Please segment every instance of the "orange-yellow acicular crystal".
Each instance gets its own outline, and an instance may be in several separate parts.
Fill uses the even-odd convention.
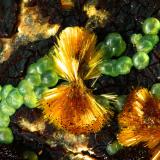
[[[83,133],[95,132],[100,130],[105,122],[106,121],[107,113],[105,109],[97,103],[92,95],[85,87],[82,82],[79,82],[75,83],[71,83],[67,85],[65,85],[65,84],[51,90],[47,93],[41,101],[44,110],[43,110],[45,117],[45,118],[49,119],[49,121],[54,123],[57,127],[68,130],[69,131],[76,134]]]
[[[55,65],[55,69],[58,75],[67,81],[69,81],[64,84],[62,84],[56,88],[51,89],[45,93],[39,103],[41,108],[43,109],[44,117],[59,128],[64,129],[73,133],[79,134],[83,133],[96,132],[100,130],[109,118],[110,112],[107,110],[96,101],[90,90],[85,87],[83,80],[95,78],[99,76],[98,66],[102,58],[102,54],[95,49],[96,39],[95,34],[90,32],[83,28],[77,27],[69,27],[63,30],[54,48],[54,53],[53,58]]]
[[[152,96],[147,89],[141,88],[142,89],[137,89],[131,92],[125,105],[124,108],[123,112],[119,115],[119,118],[118,118],[121,129],[120,133],[118,134],[118,138],[119,142],[125,146],[131,146],[139,143],[140,142],[145,142],[147,146],[151,149],[155,148],[156,146],[160,145],[160,101]]]

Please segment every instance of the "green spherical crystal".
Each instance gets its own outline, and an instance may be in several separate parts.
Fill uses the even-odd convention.
[[[151,93],[156,97],[160,99],[160,83],[157,83],[153,84],[153,85],[151,89]]]
[[[160,29],[160,23],[158,19],[153,17],[149,18],[147,18],[144,22],[142,26],[143,32],[146,34],[158,34],[158,33]]]
[[[23,156],[24,160],[38,160],[38,156],[36,155],[37,154],[31,151],[25,151],[23,154]]]
[[[29,108],[33,108],[37,107],[37,97],[35,93],[35,92],[32,91],[28,93],[29,94],[24,95],[24,104]]]
[[[97,48],[96,48],[99,53],[100,51],[102,55],[103,55],[105,59],[109,59],[114,55],[110,54],[108,53],[110,52],[107,52],[108,49],[106,44],[104,42],[100,42],[97,46]]]
[[[139,52],[143,52],[148,53],[153,49],[153,45],[152,42],[147,39],[141,38],[141,39],[136,45],[137,51]]]
[[[12,91],[14,87],[13,86],[8,84],[8,85],[3,86],[1,93],[2,99],[5,99],[11,91],[11,89]]]
[[[146,34],[148,35],[144,35],[142,39],[143,40],[147,40],[151,42],[154,47],[159,41],[159,36],[158,35],[150,34]]]
[[[28,81],[24,79],[25,80],[20,81],[20,83],[18,85],[19,92],[23,95],[25,95],[32,91],[34,87],[33,88],[33,84]]]
[[[52,87],[56,85],[59,79],[57,74],[55,72],[51,71],[48,71],[43,74],[42,75],[42,85],[43,85],[47,87]]]
[[[104,61],[103,61],[101,65],[99,67],[100,72],[105,75],[109,75],[110,76],[115,77],[119,75],[117,71],[116,70],[116,60],[106,60]]]
[[[9,123],[10,123],[10,119],[8,115],[4,114],[0,109],[0,128],[3,127],[8,127]]]
[[[5,114],[6,115],[10,116],[14,114],[16,110],[14,110],[16,109],[11,106],[7,104],[6,100],[2,100],[0,104],[0,108],[1,112]]]
[[[37,74],[38,72],[37,67],[37,63],[34,63],[32,64],[28,67],[27,74]]]
[[[38,86],[40,87],[36,87],[35,90],[34,90],[37,97],[39,100],[41,98],[43,93],[48,90],[48,88],[44,86]]]
[[[39,86],[41,83],[41,78],[40,74],[36,73],[37,74],[34,73],[30,74],[26,74],[28,75],[24,78],[31,83],[34,87]]]
[[[7,104],[10,106],[11,106],[16,109],[20,108],[23,103],[23,96],[22,96],[17,88],[16,88],[12,90],[9,94],[6,99]]]
[[[133,45],[135,45],[139,42],[142,37],[142,34],[132,34],[131,37],[131,41]]]
[[[149,64],[149,57],[146,53],[142,52],[137,52],[133,57],[133,64],[136,69],[141,70],[146,68]]]
[[[122,145],[119,144],[118,141],[115,141],[111,143],[107,145],[107,146],[106,150],[109,155],[113,155],[117,153],[121,148],[122,150]]]
[[[13,135],[12,130],[9,128],[0,128],[0,143],[3,144],[8,144],[12,143],[14,138]]]
[[[109,55],[110,57],[115,56],[120,56],[126,49],[126,45],[125,41],[124,41],[119,33],[111,33],[107,35],[104,42],[106,46],[105,49],[106,47],[106,54],[108,54],[107,56]]]
[[[130,57],[126,56],[124,56],[120,57],[117,61],[116,66],[116,70],[118,74],[123,75],[130,73],[130,71],[132,67],[133,63],[132,64],[132,59]]]
[[[40,74],[42,74],[48,71],[53,71],[54,69],[54,64],[52,58],[48,56],[46,56],[38,60],[37,65],[37,69]]]
[[[0,84],[0,102],[2,98],[1,92],[2,90],[2,86]]]
[[[118,97],[114,104],[115,109],[119,112],[121,112],[123,109],[124,103],[125,105],[126,97],[128,96],[124,95],[122,95]]]

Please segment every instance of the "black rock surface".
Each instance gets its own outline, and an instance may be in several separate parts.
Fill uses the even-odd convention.
[[[94,30],[98,37],[99,41],[103,40],[107,33],[112,32],[119,32],[125,40],[127,44],[127,48],[126,55],[131,55],[135,52],[130,42],[129,38],[131,34],[141,32],[141,22],[146,18],[152,16],[160,18],[160,0],[99,0],[97,7],[105,9],[109,12],[111,16],[104,28],[97,28]],[[151,63],[149,67],[143,71],[139,71],[132,69],[131,73],[127,75],[114,78],[108,77],[101,77],[94,86],[94,92],[97,94],[109,92],[113,92],[119,94],[128,94],[131,89],[140,86],[144,86],[150,88],[153,83],[160,82],[159,75],[160,77],[160,45],[158,45],[151,54]],[[51,38],[33,42],[25,46],[22,46],[17,49],[7,61],[0,65],[0,84],[3,85],[10,83],[16,86],[20,80],[24,77],[28,66],[47,53],[51,47],[55,42],[55,37],[51,37]],[[150,156],[149,151],[140,144],[138,146],[126,148],[119,152],[113,156],[109,156],[106,152],[106,145],[115,139],[115,135],[118,130],[116,116],[110,126],[105,126],[100,133],[90,135],[89,145],[93,148],[95,155],[91,155],[87,152],[83,152],[84,155],[88,155],[98,160],[148,160]],[[19,128],[11,123],[15,136],[15,142],[11,145],[0,145],[0,160],[18,160],[23,159],[21,153],[25,150],[29,148],[33,149],[37,154],[39,150],[43,149],[44,151],[40,158],[42,160],[49,160],[53,159],[57,160],[62,159],[66,160],[64,157],[65,150],[60,146],[51,151],[39,138],[26,132],[22,132]],[[87,20],[85,13],[82,10],[85,0],[76,0],[75,8],[69,11],[63,11],[59,0],[30,0],[30,6],[38,5],[43,16],[49,16],[49,23],[60,23],[62,29],[68,26],[84,26]],[[16,0],[2,0],[0,3],[0,38],[12,36],[16,31],[17,27],[17,20],[20,1]],[[88,86],[90,86],[91,82],[87,82]]]

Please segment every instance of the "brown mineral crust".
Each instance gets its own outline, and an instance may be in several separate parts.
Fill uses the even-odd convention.
[[[18,31],[9,38],[1,38],[1,41],[3,45],[3,50],[2,48],[0,62],[6,61],[14,51],[18,49],[21,45],[25,45],[31,42],[43,39],[46,39],[50,37],[55,35],[58,31],[60,27],[59,24],[49,24],[48,21],[48,17],[43,17],[40,13],[39,9],[37,6],[31,7],[27,6],[27,3],[24,1],[23,0],[20,4],[20,11],[18,17],[17,30]]]
[[[64,27],[69,26],[74,26],[76,25],[81,26],[85,24],[87,18],[85,13],[84,13],[82,9],[85,2],[85,0],[76,0],[75,4],[74,2],[74,7],[70,8],[71,9],[66,9],[62,7],[62,5],[61,0],[56,0],[52,1],[48,0],[32,0],[29,2],[29,6],[33,6],[37,5],[39,7],[41,14],[45,17],[49,17],[48,21],[50,24],[54,24],[56,23],[60,24]]]
[[[10,84],[8,83],[15,85],[13,86],[17,86],[20,80],[23,79],[26,74],[27,69],[29,65],[37,61],[39,58],[44,56],[49,50],[52,46],[56,40],[55,37],[50,38],[45,40],[40,40],[33,43],[34,42],[27,44],[29,45],[19,47],[10,57],[7,61],[1,64],[0,65],[0,83],[1,85]]]

